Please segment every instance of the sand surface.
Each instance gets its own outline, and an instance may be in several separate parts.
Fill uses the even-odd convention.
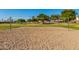
[[[69,50],[73,49],[78,50],[79,48],[79,30],[71,30],[67,31],[69,30],[65,28],[51,27],[23,27],[19,28],[13,29],[11,31],[9,30],[0,31],[0,49],[3,50],[7,50],[5,49],[12,50]]]

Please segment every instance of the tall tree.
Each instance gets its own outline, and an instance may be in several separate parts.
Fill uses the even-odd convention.
[[[61,14],[61,19],[65,21],[70,21],[75,19],[76,18],[76,14],[75,10],[70,9],[66,9],[62,11]]]

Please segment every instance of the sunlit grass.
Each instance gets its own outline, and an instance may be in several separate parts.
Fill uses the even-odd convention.
[[[66,23],[59,23],[61,24],[58,23],[56,24],[12,24],[11,28],[26,27],[59,27],[68,28],[68,24]],[[10,29],[10,24],[0,24],[0,30],[3,30]],[[79,24],[69,24],[69,28],[74,29],[75,29],[79,30]]]

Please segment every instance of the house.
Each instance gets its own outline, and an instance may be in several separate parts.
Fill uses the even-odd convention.
[[[48,22],[48,24],[51,23],[62,23],[64,21],[62,20],[59,19],[55,20],[46,20],[43,22],[47,24]]]
[[[79,16],[76,16],[76,19],[72,22],[76,23],[79,23]]]

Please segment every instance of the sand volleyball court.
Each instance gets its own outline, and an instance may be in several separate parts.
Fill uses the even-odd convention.
[[[75,49],[79,49],[79,30],[69,30],[69,32],[67,28],[50,27],[22,27],[20,28],[13,29],[10,31],[8,30],[0,31],[0,49],[3,50],[7,50],[5,49],[12,50],[62,50],[63,49],[68,50]]]

